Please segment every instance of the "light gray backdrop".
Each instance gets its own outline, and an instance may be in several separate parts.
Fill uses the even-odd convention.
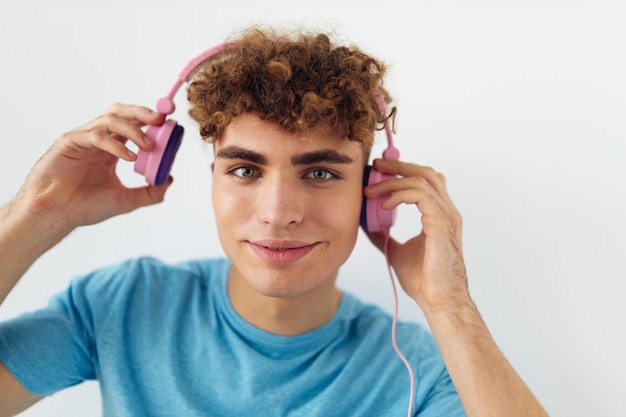
[[[465,217],[464,244],[472,294],[501,349],[553,416],[625,416],[623,396],[626,385],[625,221],[626,137],[626,3],[597,1],[352,1],[160,1],[0,1],[0,117],[2,121],[0,163],[0,204],[12,198],[35,161],[60,134],[95,117],[116,101],[151,106],[166,93],[182,66],[193,56],[251,23],[301,24],[333,31],[385,60],[391,68],[389,86],[399,106],[397,141],[406,160],[433,166],[447,175],[451,195]],[[176,180],[164,203],[76,232],[34,264],[0,310],[0,320],[43,305],[53,293],[65,287],[71,276],[130,257],[147,254],[173,261],[194,257],[220,255],[210,202],[210,148],[202,145],[186,112],[184,94],[178,94],[176,117],[188,130],[173,172]],[[353,257],[342,269],[340,286],[391,311],[392,297],[383,257],[361,236]],[[90,382],[55,395],[25,412],[23,416],[98,416],[101,410],[97,384]],[[418,232],[419,217],[413,206],[401,209],[394,235],[402,240]],[[400,297],[400,317],[423,322],[418,309],[405,297]],[[141,183],[127,163],[119,171],[129,184]]]

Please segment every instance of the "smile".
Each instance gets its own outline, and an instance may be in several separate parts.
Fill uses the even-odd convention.
[[[253,252],[263,261],[272,264],[291,264],[297,262],[309,254],[315,247],[317,243],[310,244],[302,242],[287,242],[278,244],[260,241],[258,242],[248,242]]]

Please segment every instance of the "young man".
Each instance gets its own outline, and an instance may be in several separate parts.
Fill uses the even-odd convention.
[[[99,379],[105,416],[134,415],[228,416],[232,415],[303,416],[403,415],[411,401],[410,416],[530,416],[546,414],[497,348],[469,296],[461,246],[461,218],[448,195],[444,177],[431,168],[392,160],[376,160],[374,168],[397,178],[362,188],[363,173],[375,131],[386,122],[375,97],[389,98],[383,86],[384,64],[354,48],[334,46],[326,35],[289,35],[252,30],[207,61],[194,73],[188,92],[192,116],[199,122],[201,135],[215,144],[213,199],[219,237],[227,257],[166,265],[154,259],[131,260],[76,279],[44,309],[0,324],[0,415],[14,415],[49,394],[87,379]],[[117,160],[135,161],[136,157],[124,144],[129,140],[145,152],[153,149],[140,127],[163,123],[164,116],[142,107],[115,104],[106,114],[59,138],[35,166],[20,192],[0,213],[0,301],[36,259],[79,226],[96,223],[137,208],[162,201],[171,179],[164,185],[127,189],[114,174]],[[364,305],[335,286],[338,270],[351,254],[357,237],[363,195],[372,198],[389,195],[381,205],[387,210],[402,204],[415,204],[421,215],[422,233],[405,243],[388,240],[390,261],[403,288],[426,314],[433,335],[415,324],[401,323],[397,330],[397,341],[415,373],[415,388],[410,396],[407,372],[390,344],[391,317],[376,308]],[[369,231],[368,236],[382,251],[386,235]]]

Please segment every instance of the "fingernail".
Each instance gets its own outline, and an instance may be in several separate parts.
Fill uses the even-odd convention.
[[[151,110],[151,115],[155,117],[163,118],[164,116],[163,114],[157,111],[155,111]]]

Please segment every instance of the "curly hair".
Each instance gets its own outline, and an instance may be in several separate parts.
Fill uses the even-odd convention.
[[[389,115],[382,114],[376,103],[376,96],[381,95],[387,103],[391,98],[383,86],[383,79],[386,69],[384,63],[364,53],[355,47],[334,46],[327,34],[300,34],[292,37],[272,31],[253,28],[245,31],[240,39],[232,43],[221,52],[208,59],[195,70],[190,80],[187,96],[191,106],[189,114],[200,125],[199,130],[203,139],[212,142],[218,139],[233,118],[246,113],[252,113],[264,120],[272,121],[288,131],[304,133],[320,125],[328,127],[352,140],[361,142],[364,150],[369,151],[373,143],[375,130],[383,128],[387,118],[395,116],[395,107]]]

